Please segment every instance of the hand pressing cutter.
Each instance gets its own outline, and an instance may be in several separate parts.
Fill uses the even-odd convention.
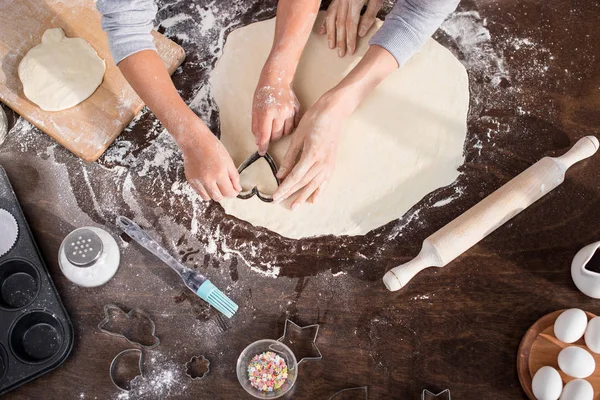
[[[270,154],[266,153],[262,156],[257,152],[255,152],[242,162],[238,168],[238,173],[241,175],[242,172],[255,162],[261,158],[264,158],[268,164],[279,187],[280,181],[277,175],[278,168],[274,160]],[[252,189],[240,192],[237,197],[241,199],[248,199],[256,195],[261,201],[266,202],[272,202],[273,200],[272,195],[261,193],[256,185]]]

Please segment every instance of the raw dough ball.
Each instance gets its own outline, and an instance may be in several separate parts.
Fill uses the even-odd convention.
[[[75,106],[89,97],[102,82],[105,70],[105,63],[85,40],[80,38],[67,38],[61,28],[47,29],[42,37],[42,43],[29,50],[20,63],[18,69],[18,74],[23,86],[23,90],[26,97],[42,109],[48,111],[59,111]]]
[[[288,208],[295,196],[281,204],[266,203],[255,197],[247,200],[227,198],[220,203],[227,213],[290,238],[299,238],[322,235],[361,235],[400,217],[430,192],[453,182],[458,175],[457,168],[464,162],[463,151],[466,133],[466,118],[469,100],[468,77],[462,64],[447,49],[430,39],[420,52],[401,68],[394,72],[367,97],[343,124],[334,172],[318,204],[305,204],[292,211]],[[211,76],[212,93],[219,107],[221,122],[221,140],[238,166],[257,149],[251,128],[252,99],[261,70],[270,51],[274,33],[275,18],[235,30],[228,36],[224,52]],[[315,102],[321,95],[336,85],[360,60],[368,48],[369,35],[360,39],[356,53],[341,58],[327,46],[327,38],[313,31],[301,58],[294,81],[294,89],[304,111]],[[271,144],[269,151],[279,166],[289,145],[290,135]],[[317,28],[325,14],[320,12]]]
[[[588,322],[585,312],[579,309],[574,308],[565,311],[560,314],[556,320],[554,326],[554,333],[557,339],[565,343],[573,343],[580,339],[585,333]]]

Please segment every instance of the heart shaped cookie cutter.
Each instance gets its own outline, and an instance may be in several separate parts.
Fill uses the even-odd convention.
[[[277,175],[278,168],[274,160],[270,154],[266,153],[263,157],[257,152],[255,152],[242,162],[238,168],[238,173],[240,174],[247,168],[255,162],[261,158],[265,159],[269,165],[278,186],[280,185],[280,181]],[[251,190],[243,191],[239,193],[237,197],[241,199],[248,199],[256,195],[261,201],[266,202],[272,202],[273,200],[272,195],[265,194],[260,192],[256,185]]]

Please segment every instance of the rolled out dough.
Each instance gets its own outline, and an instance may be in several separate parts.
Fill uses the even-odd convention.
[[[61,28],[53,28],[45,31],[40,44],[30,49],[21,61],[18,68],[18,75],[23,85],[23,90],[26,97],[45,111],[58,111],[70,108],[82,102],[90,96],[102,82],[105,70],[105,63],[88,42],[80,38],[67,38]]]
[[[255,186],[262,194],[271,195],[277,190],[277,181],[268,162],[264,158],[260,158],[245,169],[244,169],[240,175],[240,183],[244,192],[251,191]]]
[[[292,199],[279,204],[265,203],[254,197],[248,200],[226,199],[220,203],[227,213],[290,238],[298,238],[330,234],[339,235],[361,235],[400,217],[428,193],[453,182],[458,175],[457,169],[464,161],[463,150],[466,133],[466,118],[469,97],[467,73],[459,61],[445,47],[430,39],[420,52],[401,68],[389,76],[357,109],[343,125],[335,170],[318,204],[305,204],[292,211],[288,208]],[[275,18],[235,30],[228,37],[223,54],[211,76],[212,91],[220,110],[222,141],[237,165],[257,149],[251,131],[251,110],[253,93],[262,67],[269,53],[275,26]],[[325,92],[337,84],[358,62],[368,48],[368,39],[377,29],[372,29],[368,37],[362,38],[355,54],[341,58],[328,48],[326,37],[313,32],[304,51],[295,78],[294,89],[304,111]],[[289,137],[271,144],[269,151],[279,166],[289,143]],[[375,28],[382,26],[379,20]]]

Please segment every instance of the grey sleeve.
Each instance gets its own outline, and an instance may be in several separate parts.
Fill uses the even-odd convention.
[[[400,67],[420,49],[426,41],[437,29],[449,14],[455,10],[460,0],[398,0],[386,18],[382,26],[372,37],[368,44],[381,46],[390,52],[396,59]]]
[[[153,22],[157,12],[157,8],[153,0],[97,0],[97,8],[102,15],[102,19],[101,24],[108,37],[109,48],[116,65],[128,56],[143,50],[155,50],[151,32],[153,28]]]

